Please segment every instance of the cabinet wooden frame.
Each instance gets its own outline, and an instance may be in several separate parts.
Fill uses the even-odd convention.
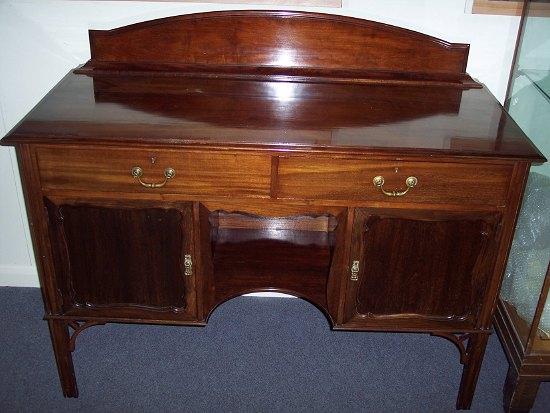
[[[514,15],[518,16],[521,15],[524,1],[496,0],[473,0],[472,9],[472,14],[482,14],[505,15]]]
[[[472,9],[473,14],[509,15],[516,16],[521,16],[525,1],[495,0],[473,0]],[[530,9],[533,16],[550,16],[550,4],[543,2],[530,2]]]

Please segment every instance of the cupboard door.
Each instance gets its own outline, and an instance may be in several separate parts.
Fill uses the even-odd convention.
[[[193,319],[196,314],[196,303],[194,285],[192,230],[192,206],[186,203],[161,206],[136,202],[127,204],[113,203],[92,204],[63,202],[56,204],[47,200],[47,205],[57,285],[62,297],[64,314],[77,315],[170,320]]]
[[[480,311],[487,282],[492,273],[497,244],[499,215],[494,213],[466,214],[462,213],[427,211],[402,211],[357,209],[353,230],[350,269],[346,302],[345,323],[376,327],[383,329],[426,328],[435,324],[473,328]]]

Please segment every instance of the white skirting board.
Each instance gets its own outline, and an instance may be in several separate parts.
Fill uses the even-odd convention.
[[[0,265],[0,287],[4,286],[15,287],[39,287],[39,284],[36,267],[32,266],[26,266]]]
[[[40,287],[37,274],[36,267],[32,266],[10,266],[4,265],[0,267],[0,287]],[[293,296],[281,293],[269,292],[260,292],[258,293],[245,294],[248,296],[263,297],[273,297],[296,298]]]

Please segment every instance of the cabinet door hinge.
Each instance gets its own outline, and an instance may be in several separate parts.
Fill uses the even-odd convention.
[[[353,261],[351,269],[351,278],[350,276],[351,281],[358,281],[359,267],[359,261],[357,260],[355,261]]]
[[[184,274],[187,276],[191,276],[192,274],[192,265],[193,267],[192,257],[190,254],[186,254],[185,256],[184,254],[184,269],[185,267]]]

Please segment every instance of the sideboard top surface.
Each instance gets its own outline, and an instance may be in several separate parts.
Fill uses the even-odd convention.
[[[283,150],[302,149],[344,151],[394,151],[501,157],[524,158],[540,161],[544,159],[521,130],[486,89],[459,89],[455,88],[394,85],[371,85],[188,78],[182,77],[104,76],[94,77],[69,73],[2,142],[7,145],[28,142],[59,143],[63,142],[128,144],[133,143],[151,144],[256,147]]]

